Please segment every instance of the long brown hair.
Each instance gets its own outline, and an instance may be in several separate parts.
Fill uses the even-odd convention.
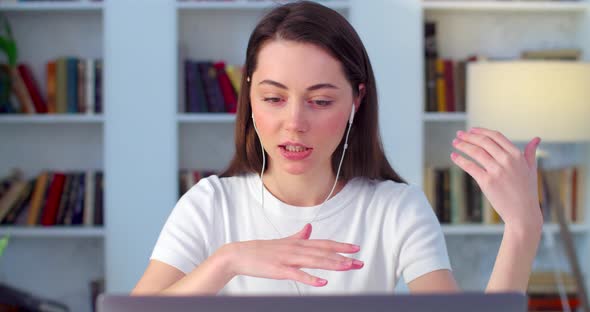
[[[256,69],[257,55],[263,44],[270,40],[288,40],[303,43],[310,43],[322,48],[340,61],[347,79],[352,87],[354,96],[358,96],[358,87],[362,82],[365,86],[365,93],[352,125],[349,140],[349,146],[342,165],[340,177],[344,182],[354,177],[363,177],[380,180],[391,180],[403,183],[408,183],[398,175],[386,159],[378,129],[378,103],[375,79],[368,55],[357,33],[344,17],[334,10],[310,1],[300,1],[279,6],[268,13],[257,25],[249,38],[238,103],[235,131],[235,154],[229,166],[221,175],[223,177],[261,172],[262,154],[259,140],[255,132],[251,118],[250,84],[247,80]],[[344,142],[344,136],[332,157],[332,169],[336,172]]]

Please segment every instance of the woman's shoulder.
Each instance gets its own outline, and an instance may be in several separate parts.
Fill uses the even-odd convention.
[[[185,193],[186,196],[202,195],[205,193],[212,195],[230,193],[234,191],[244,190],[244,189],[249,187],[253,175],[240,175],[225,177],[221,177],[217,175],[210,175],[202,178]]]
[[[393,209],[394,211],[411,209],[407,207],[417,207],[417,209],[423,209],[423,207],[430,207],[425,195],[421,187],[413,184],[403,182],[399,182],[391,180],[380,180],[364,178],[355,178],[355,184],[359,186],[359,191],[365,194],[372,194],[371,197],[373,203],[388,207],[388,210]]]
[[[400,182],[392,180],[386,180],[372,179],[364,177],[358,177],[353,179],[355,186],[359,188],[368,188],[374,191],[376,195],[387,196],[391,196],[397,198],[410,194],[414,196],[420,193],[421,189],[419,186],[403,182]]]

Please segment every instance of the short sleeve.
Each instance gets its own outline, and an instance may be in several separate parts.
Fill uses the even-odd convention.
[[[431,206],[422,190],[418,187],[410,184],[401,195],[398,209],[399,213],[397,223],[396,235],[399,240],[398,251],[398,265],[396,271],[396,279],[402,275],[406,284],[410,282],[416,278],[433,271],[443,269],[451,269],[443,233],[439,222]]]
[[[163,262],[172,266],[187,274],[207,258],[209,253],[209,235],[211,227],[212,214],[214,210],[214,189],[210,182],[206,178],[201,180],[181,197],[173,209],[160,233],[157,241],[150,258],[152,260],[157,260]]]

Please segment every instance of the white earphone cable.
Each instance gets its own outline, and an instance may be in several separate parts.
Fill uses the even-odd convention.
[[[353,104],[351,115],[348,123],[348,127],[342,152],[338,167],[336,176],[335,181],[332,188],[330,192],[326,198],[322,203],[318,209],[312,220],[306,223],[313,223],[319,214],[323,206],[328,200],[332,195],[334,191],[337,184],[342,165],[346,150],[348,146],[348,140],[354,116],[354,110],[355,108]],[[265,212],[264,203],[264,189],[263,176],[266,164],[266,160],[264,148],[262,141],[260,138],[253,115],[252,114],[253,123],[257,136],[258,136],[261,148],[263,161],[260,175],[261,191],[261,205],[263,215],[269,224],[270,224],[280,237],[285,237],[272,222]],[[292,281],[297,291],[299,296],[303,296],[296,281],[291,280]]]

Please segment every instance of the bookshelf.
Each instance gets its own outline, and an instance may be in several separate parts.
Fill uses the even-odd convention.
[[[0,115],[0,124],[4,125],[15,124],[51,124],[55,125],[78,124],[87,124],[89,125],[94,124],[99,126],[105,121],[102,115],[92,115],[84,116],[86,115],[60,114],[36,114],[28,116],[18,114],[20,115]]]
[[[4,226],[0,228],[0,236],[8,235],[13,238],[93,238],[102,239],[104,235],[104,229],[101,227],[68,227],[60,226],[31,228],[12,226]]]
[[[27,3],[11,2],[7,1],[4,3],[0,3],[0,11],[7,12],[38,12],[45,13],[43,12],[70,11],[101,11],[103,7],[103,2],[84,0],[78,0],[80,1],[65,2],[67,1],[50,3],[46,2]]]
[[[105,228],[97,226],[88,227],[76,226],[4,226],[0,227],[0,237],[10,236],[8,246],[0,260],[0,279],[4,283],[29,291],[37,295],[62,301],[69,305],[72,311],[91,312],[89,281],[105,277],[104,239]],[[103,133],[105,120],[102,114],[0,114],[0,174],[5,177],[13,167],[21,169],[27,179],[35,177],[44,170],[61,171],[103,170]],[[19,61],[29,65],[42,93],[46,90],[46,63],[59,57],[70,56],[89,58],[103,58],[103,3],[90,1],[38,2],[21,3],[3,1],[0,5],[0,11],[10,21],[18,49]]]
[[[229,64],[242,64],[248,35],[269,4],[239,1],[218,3],[171,1],[167,4],[146,4],[141,11],[134,12],[143,31],[155,34],[165,42],[155,48],[147,38],[134,38],[133,43],[127,40],[140,30],[115,29],[117,24],[127,22],[124,12],[135,9],[132,5],[121,3],[108,3],[106,10],[112,17],[107,19],[106,32],[116,44],[106,57],[111,64],[107,97],[112,109],[105,118],[106,169],[110,192],[107,196],[107,206],[126,209],[109,209],[108,226],[105,236],[107,253],[107,289],[117,292],[131,289],[142,273],[161,227],[178,197],[178,173],[180,169],[206,169],[219,170],[225,167],[233,152],[233,117],[227,115],[193,114],[183,113],[184,94],[182,62],[184,58],[222,60]],[[520,3],[480,1],[476,4],[471,1],[381,1],[368,3],[360,0],[330,2],[351,21],[366,45],[379,85],[381,133],[386,153],[397,171],[411,183],[422,185],[424,163],[450,162],[451,140],[456,130],[465,126],[465,114],[457,113],[440,114],[423,113],[423,21],[425,16],[433,16],[444,21],[442,53],[458,59],[473,51],[493,53],[503,57],[517,54],[522,47],[541,47],[578,42],[590,50],[586,3]],[[478,290],[484,287],[492,267],[502,233],[501,225],[478,225],[448,226],[443,227],[459,283],[467,290]],[[149,66],[158,74],[157,79],[146,79],[140,84],[133,84],[133,74]],[[573,226],[575,238],[581,249],[587,246],[587,226],[582,224]],[[134,135],[121,132],[132,117],[134,121]],[[136,183],[137,177],[143,177],[142,187],[123,190],[125,185]],[[142,228],[142,232],[124,232],[129,225]],[[496,31],[484,41],[478,32]],[[134,111],[146,106],[151,108],[139,117]],[[137,60],[136,54],[155,56],[149,60]],[[123,146],[143,158],[129,157]],[[137,132],[150,139],[137,141]],[[555,225],[549,225],[550,232],[556,232]],[[160,103],[176,103],[170,108]],[[482,261],[476,263],[471,252]],[[383,29],[402,30],[384,33]],[[154,198],[143,194],[159,194]],[[132,220],[130,224],[119,220]]]
[[[460,225],[442,225],[443,232],[446,236],[450,238],[453,236],[463,236],[468,235],[472,236],[481,235],[496,235],[501,236],[504,230],[504,226],[499,224],[462,224]],[[586,235],[589,230],[588,226],[584,224],[574,224],[569,228],[573,235]],[[551,234],[558,234],[560,228],[555,224],[548,224],[544,225]]]
[[[32,175],[44,168],[63,169],[105,169],[105,228],[53,229],[36,228],[24,229],[0,228],[0,234],[11,233],[10,251],[0,258],[0,278],[69,302],[73,311],[89,311],[87,282],[104,275],[108,292],[128,293],[142,274],[160,230],[178,198],[178,175],[180,168],[221,170],[232,157],[234,117],[228,114],[186,114],[180,109],[184,100],[181,61],[185,58],[224,60],[229,64],[242,64],[248,36],[258,19],[272,5],[264,2],[235,1],[215,3],[167,0],[142,2],[141,6],[132,1],[26,3],[0,4],[0,10],[14,20],[13,27],[19,40],[22,58],[32,63],[36,77],[43,77],[43,65],[47,59],[66,53],[105,59],[104,116],[0,116],[0,171],[5,172],[16,165]],[[590,28],[588,2],[562,3],[467,1],[377,1],[349,0],[328,2],[331,6],[346,16],[357,30],[367,47],[379,86],[381,132],[385,150],[395,169],[412,184],[422,185],[424,164],[450,162],[451,140],[456,130],[465,126],[465,114],[423,113],[423,21],[426,16],[441,20],[441,54],[459,59],[474,51],[504,57],[516,55],[521,48],[549,47],[579,43],[587,55],[590,50]],[[457,279],[462,287],[469,290],[481,289],[490,273],[502,232],[501,225],[443,226]],[[572,227],[581,257],[588,257],[588,221]],[[39,267],[38,259],[44,259],[47,270],[30,270]],[[52,33],[63,34],[57,39],[48,35],[48,24]],[[588,213],[590,200],[583,201]],[[549,225],[550,232],[556,232],[555,225]],[[541,259],[539,265],[551,265]],[[590,154],[588,147],[581,155]]]
[[[500,11],[509,12],[573,12],[584,13],[588,8],[588,4],[584,2],[566,1],[561,2],[537,1],[456,1],[451,1],[423,0],[422,4],[423,10],[434,11],[471,11],[496,12]]]
[[[560,2],[536,1],[435,1],[425,0],[421,2],[422,21],[436,21],[436,35],[439,57],[454,60],[461,60],[473,54],[500,59],[518,58],[523,50],[565,48],[577,48],[583,51],[582,61],[589,61],[590,41],[588,35],[590,27],[590,3],[586,1],[566,1]],[[446,237],[452,264],[460,286],[467,289],[483,289],[491,270],[491,265],[477,268],[481,274],[470,274],[474,265],[464,267],[475,254],[492,265],[504,227],[500,224],[443,224],[443,231]],[[466,125],[466,114],[461,112],[426,112],[422,103],[422,159],[424,166],[445,167],[455,166],[448,156],[454,150],[450,144],[457,130],[464,130]],[[545,144],[544,147],[553,155],[548,168],[558,168],[562,166],[576,165],[585,169],[585,180],[590,166],[590,149],[587,144],[571,144],[567,146]],[[585,215],[582,222],[571,225],[571,229],[581,263],[585,263],[589,254],[590,230],[588,215],[590,208],[589,197],[585,194],[581,204],[581,212]],[[534,269],[556,269],[549,257],[543,240],[540,246]],[[559,229],[556,224],[544,224],[545,228],[559,239]],[[579,186],[579,192],[589,195],[587,182]],[[569,270],[568,262],[564,261],[558,264],[558,268]],[[585,273],[587,281],[590,267],[583,265],[582,269]],[[424,103],[427,97],[422,90],[423,95],[420,100]],[[563,249],[556,252],[566,258]],[[525,145],[520,143],[516,145],[522,149]],[[426,61],[420,67],[425,69]],[[424,81],[419,87],[425,88]]]
[[[235,121],[235,115],[227,113],[193,113],[189,114],[187,113],[183,113],[178,115],[178,122],[182,124],[199,123],[204,123],[223,124],[228,123],[233,124]]]

